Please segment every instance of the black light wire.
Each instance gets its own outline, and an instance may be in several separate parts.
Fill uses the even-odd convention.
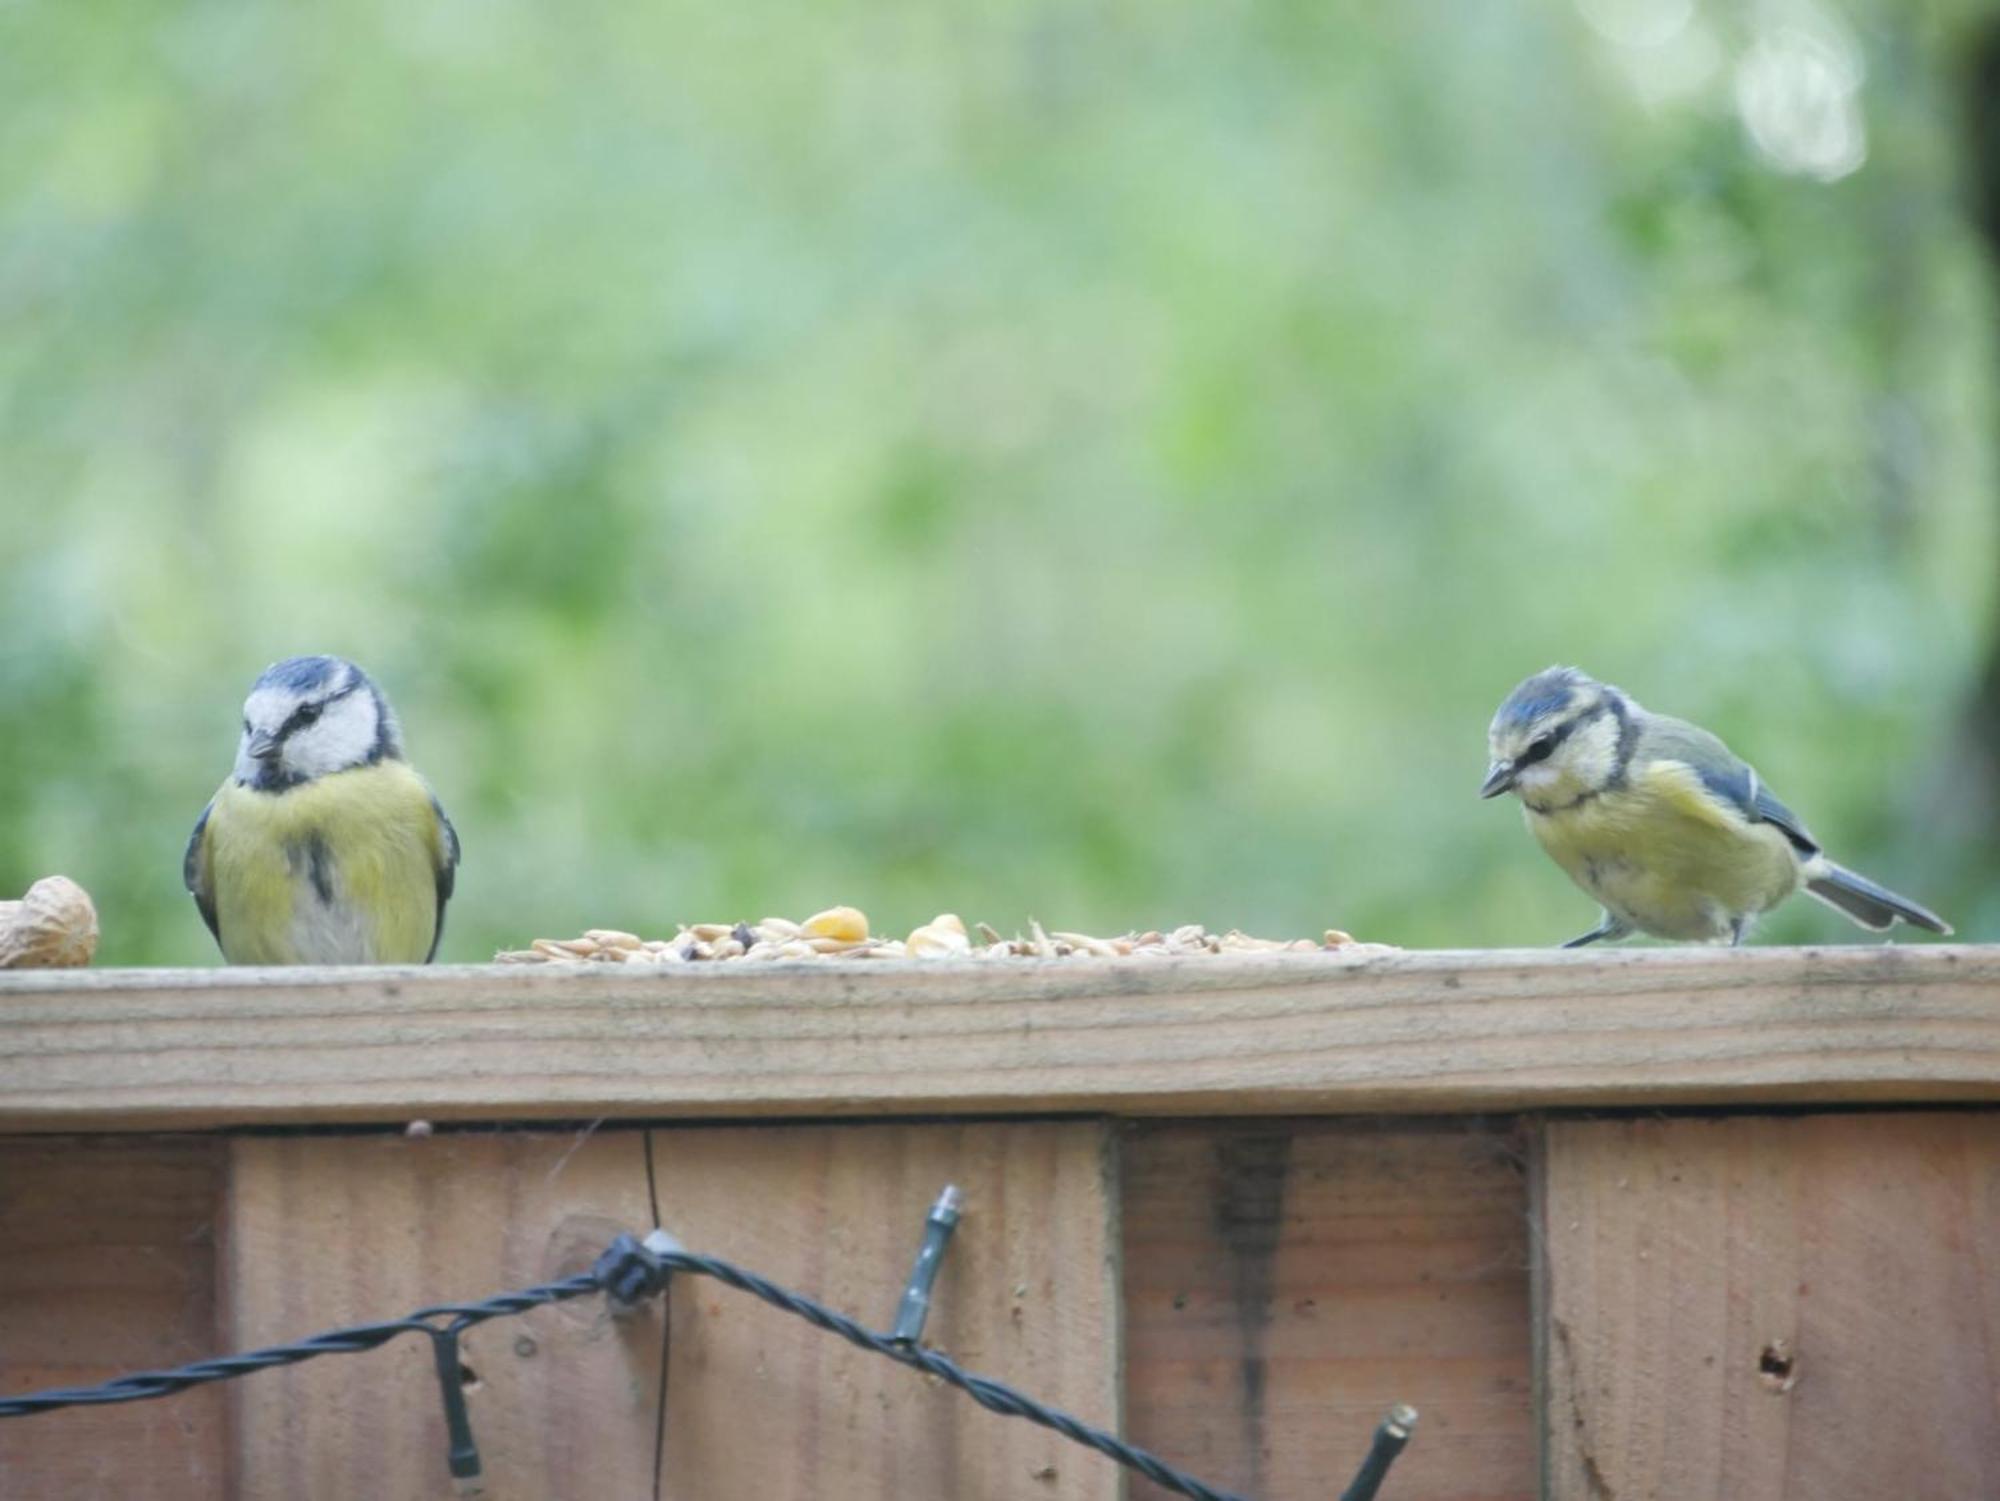
[[[869,1330],[848,1316],[723,1260],[688,1251],[659,1231],[645,1245],[621,1233],[588,1273],[467,1304],[443,1304],[417,1310],[405,1319],[335,1330],[289,1344],[120,1377],[93,1387],[59,1388],[0,1399],[0,1419],[28,1416],[69,1407],[102,1405],[170,1396],[198,1385],[237,1378],[323,1356],[371,1351],[406,1333],[424,1333],[437,1342],[438,1369],[445,1386],[452,1472],[463,1479],[480,1473],[457,1379],[456,1341],[460,1332],[483,1322],[598,1293],[629,1306],[665,1290],[670,1273],[683,1272],[715,1279],[881,1357],[937,1377],[991,1411],[1035,1423],[1097,1452],[1189,1501],[1247,1501],[1241,1496],[1209,1486],[1153,1454],[996,1380],[968,1372],[940,1352]],[[1406,1441],[1414,1414],[1400,1408],[1377,1429],[1369,1457],[1342,1501],[1372,1501],[1388,1464]],[[449,1397],[459,1395],[456,1413]]]
[[[596,1270],[563,1280],[496,1296],[479,1303],[438,1305],[417,1310],[405,1319],[332,1330],[297,1342],[229,1356],[216,1357],[169,1369],[129,1374],[92,1387],[56,1388],[0,1399],[0,1419],[28,1416],[73,1406],[103,1405],[170,1396],[199,1385],[242,1377],[264,1370],[297,1364],[323,1355],[357,1353],[376,1349],[405,1333],[422,1333],[438,1339],[484,1322],[604,1291]]]

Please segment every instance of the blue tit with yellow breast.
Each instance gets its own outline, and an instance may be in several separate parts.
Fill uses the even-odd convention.
[[[429,962],[437,949],[460,855],[458,836],[426,782],[405,760],[398,721],[382,693],[358,666],[334,656],[306,656],[275,663],[255,681],[244,707],[236,764],[195,825],[184,859],[184,881],[228,962],[235,964],[348,964]]]
[[[1600,925],[1563,945],[1570,948],[1640,932],[1667,939],[1740,943],[1753,919],[1803,888],[1865,928],[1885,931],[1899,919],[1943,935],[1953,931],[1937,914],[1831,861],[1804,825],[1718,737],[1688,722],[1648,712],[1621,691],[1571,668],[1554,667],[1526,679],[1503,701],[1489,729],[1490,765],[1479,795],[1489,798],[1512,791],[1521,799],[1528,827],[1555,862],[1604,908]]]

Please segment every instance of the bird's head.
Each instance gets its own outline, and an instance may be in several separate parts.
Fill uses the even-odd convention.
[[[330,655],[289,658],[266,669],[255,682],[243,708],[242,734],[234,772],[235,781],[259,790],[278,791],[336,772],[403,755],[399,730],[392,710],[368,676],[351,662]]]
[[[1514,790],[1530,807],[1551,808],[1604,790],[1622,771],[1620,743],[1632,705],[1616,689],[1599,683],[1574,668],[1553,667],[1527,678],[1502,702],[1489,729],[1490,764],[1479,795],[1490,798]]]

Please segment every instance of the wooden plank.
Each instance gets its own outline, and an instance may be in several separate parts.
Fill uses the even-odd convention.
[[[449,1133],[418,1140],[397,1135],[242,1138],[233,1142],[225,1259],[227,1349],[249,1349],[348,1325],[398,1318],[424,1305],[480,1299],[582,1271],[620,1228],[642,1234],[650,1222],[640,1133]],[[463,1360],[475,1379],[466,1395],[493,1497],[650,1496],[660,1336],[657,1308],[627,1321],[610,1319],[600,1298],[485,1324],[464,1336]],[[333,1356],[231,1383],[239,1499],[452,1494],[431,1344],[414,1334],[369,1354]]]
[[[1396,1111],[1432,1113],[1535,1106],[1680,1102],[2000,1099],[2000,948],[1934,947],[1249,956],[1186,961],[741,965],[634,974],[618,968],[11,973],[0,977],[0,1126],[20,1130],[378,1119],[1048,1112],[1152,1114]]]
[[[1129,1435],[1210,1481],[1254,1498],[1333,1497],[1357,1466],[1373,1428],[1394,1401],[1420,1408],[1418,1436],[1390,1479],[1388,1494],[1437,1501],[1525,1501],[1537,1493],[1536,1436],[1532,1404],[1525,1174],[1512,1131],[1475,1122],[1270,1122],[1139,1128],[1122,1146]],[[1167,1494],[1141,1482],[1134,1498]]]
[[[55,1386],[90,1385],[130,1372],[176,1365],[217,1352],[214,1228],[221,1186],[220,1144],[187,1137],[146,1141],[17,1139],[0,1143],[0,1390],[10,1395]],[[212,1387],[164,1400],[62,1411],[0,1422],[0,1495],[86,1501],[163,1501],[226,1494],[227,1452],[222,1391]]]
[[[1947,1501],[2000,1496],[2000,1113],[1950,1113],[1557,1123],[1548,1128],[1541,1194],[1549,1335],[1544,1359],[1551,1501],[1809,1500],[1870,1496]]]
[[[946,1181],[965,1189],[968,1207],[941,1276],[926,1338],[978,1373],[996,1376],[1100,1426],[1117,1427],[1120,1351],[1107,1128],[1093,1123],[747,1129],[655,1133],[663,1217],[684,1240],[811,1293],[879,1328],[889,1325],[929,1207]],[[742,1496],[772,1501],[872,1501],[881,1497],[951,1497],[958,1501],[1020,1501],[1020,1497],[1117,1501],[1123,1484],[1117,1467],[1041,1428],[988,1413],[954,1393],[714,1284],[693,1281],[676,1292],[677,1335],[669,1381],[668,1495],[680,1501]]]
[[[1101,1127],[1079,1123],[689,1130],[656,1132],[656,1175],[666,1221],[689,1246],[722,1255],[881,1325],[889,1322],[930,1204],[946,1180],[966,1189],[969,1210],[945,1267],[928,1337],[969,1364],[1103,1422],[1115,1419],[1118,1350]],[[228,1263],[236,1343],[254,1344],[526,1285],[581,1269],[612,1231],[650,1223],[640,1132],[604,1130],[579,1143],[574,1134],[282,1138],[238,1142]],[[832,1501],[902,1495],[1114,1501],[1116,1471],[1042,1430],[1002,1418],[718,1284],[687,1276],[673,1287],[663,1498],[683,1501],[729,1496]],[[468,1396],[493,1498],[651,1496],[661,1328],[656,1314],[614,1323],[593,1300],[494,1323],[467,1335],[465,1359],[478,1379]],[[241,1497],[445,1494],[444,1435],[427,1342],[415,1341],[369,1355],[339,1357],[236,1384]]]

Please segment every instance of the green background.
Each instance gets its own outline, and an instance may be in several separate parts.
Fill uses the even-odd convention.
[[[1993,836],[1955,744],[1995,609],[1994,302],[1963,198],[1958,65],[1973,4],[1720,5],[1594,0],[1576,6],[1079,0],[955,8],[903,0],[718,5],[335,0],[309,7],[20,0],[0,8],[0,891],[61,870],[98,897],[105,963],[211,963],[215,953],[179,883],[185,833],[231,761],[239,701],[266,662],[305,650],[352,655],[382,682],[466,846],[443,958],[468,961],[539,936],[859,905],[892,932],[938,912],[1106,932],[1182,922],[1441,946],[1544,945],[1590,926],[1595,911],[1533,847],[1512,807],[1476,801],[1489,714],[1524,673],[1568,660],[1728,737],[1842,858],[1948,912],[1970,938],[2000,937]],[[1835,915],[1802,901],[1762,929],[1767,940],[1858,940]]]

